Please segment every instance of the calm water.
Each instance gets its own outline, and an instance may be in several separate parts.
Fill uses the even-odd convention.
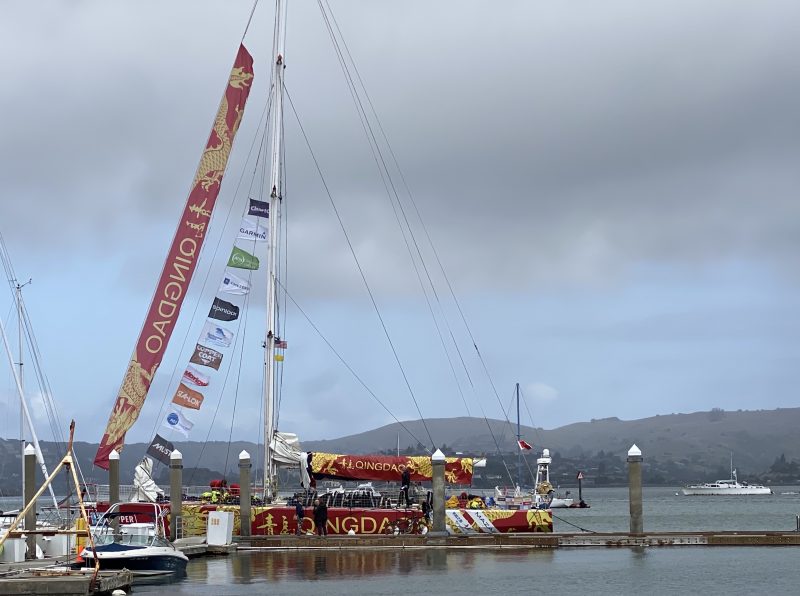
[[[190,561],[187,577],[179,583],[168,585],[135,586],[134,594],[190,594],[215,596],[263,594],[298,595],[320,594],[326,596],[400,594],[579,594],[747,594],[756,589],[771,594],[797,594],[800,577],[795,561],[800,551],[795,548],[730,548],[685,547],[679,548],[619,549],[561,549],[550,551],[446,551],[442,550],[299,553],[259,553],[241,554],[228,558],[208,558]]]
[[[591,595],[598,594],[751,594],[755,589],[772,595],[800,594],[800,549],[796,547],[729,548],[725,547],[669,547],[636,549],[599,548],[543,550],[444,550],[292,552],[245,552],[229,557],[190,560],[186,577],[171,584],[135,585],[135,594],[153,594],[235,596],[259,594],[318,595],[327,596],[381,594],[530,594],[534,593]],[[644,526],[646,531],[730,530],[760,530],[789,531],[795,529],[795,516],[800,513],[799,487],[777,487],[773,496],[741,497],[677,497],[675,488],[646,488],[644,492]],[[586,510],[554,510],[556,531],[571,532],[577,526],[592,531],[627,531],[629,527],[627,489],[588,489],[583,496],[592,507]]]
[[[136,586],[135,594],[249,595],[259,593],[294,595],[320,594],[326,596],[388,594],[529,594],[536,593],[589,595],[600,594],[751,594],[754,589],[773,595],[800,593],[800,549],[793,547],[734,548],[676,547],[633,549],[598,548],[543,550],[445,550],[293,552],[248,552],[225,558],[204,558],[190,561],[185,579],[168,585]],[[796,514],[800,514],[800,494],[780,494],[799,491],[796,487],[784,487],[767,497],[676,497],[676,489],[645,489],[644,525],[646,530],[794,530]],[[567,521],[592,531],[627,531],[629,523],[627,489],[592,489],[583,495],[593,508],[586,510],[556,510],[556,531],[574,531]]]

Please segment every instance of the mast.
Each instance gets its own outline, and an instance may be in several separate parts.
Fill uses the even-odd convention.
[[[271,145],[270,210],[267,285],[267,328],[265,344],[264,433],[264,498],[269,502],[276,493],[274,463],[271,446],[275,428],[275,337],[277,333],[277,266],[278,240],[282,184],[281,159],[283,140],[283,108],[284,90],[283,85],[284,9],[282,0],[276,0],[274,36],[273,45],[273,65],[271,95],[272,112],[271,117]]]
[[[17,369],[14,365],[12,354],[5,328],[0,316],[0,332],[11,370],[13,374],[23,414],[28,426],[32,439],[38,462],[45,478],[49,476],[37,436],[24,395]],[[48,486],[54,504],[57,509],[58,503],[52,486]]]
[[[15,285],[15,292],[17,305],[18,325],[18,355],[19,359],[18,366],[19,370],[18,374],[21,391],[24,395],[23,358],[23,336],[22,289],[25,284],[21,284],[17,281]],[[21,454],[21,470],[22,494],[24,499],[25,491],[25,473],[24,456],[26,444],[24,430],[24,413],[22,407],[20,407],[19,426],[19,435]]]
[[[519,392],[519,383],[516,383],[516,392],[517,426],[517,438],[518,454],[517,477],[518,486],[522,484],[522,453],[521,444],[520,421]]]

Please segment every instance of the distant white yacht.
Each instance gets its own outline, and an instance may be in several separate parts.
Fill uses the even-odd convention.
[[[731,478],[726,480],[718,480],[714,482],[688,486],[682,489],[683,495],[690,496],[696,496],[711,495],[715,496],[730,495],[768,495],[772,494],[771,488],[765,486],[745,483],[740,483],[735,469],[731,469]]]

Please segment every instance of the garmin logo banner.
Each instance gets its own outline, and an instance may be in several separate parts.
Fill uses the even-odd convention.
[[[215,298],[208,316],[211,318],[224,321],[232,321],[238,319],[240,310],[239,307],[229,302],[216,298]]]

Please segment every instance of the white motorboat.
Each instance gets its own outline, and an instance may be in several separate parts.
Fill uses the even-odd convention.
[[[750,484],[738,481],[737,472],[732,465],[732,456],[731,459],[731,478],[724,480],[718,480],[714,482],[687,486],[682,489],[683,496],[703,496],[707,495],[712,496],[737,495],[768,495],[772,494],[772,489],[763,485]]]
[[[159,504],[149,504],[153,512],[142,512],[143,503],[120,503],[112,505],[103,515],[93,531],[95,546],[94,552],[89,546],[80,553],[87,566],[94,566],[95,552],[101,569],[127,569],[138,575],[171,573],[176,574],[184,574],[188,557],[180,551],[166,538],[164,521],[165,513]],[[152,521],[121,524],[127,518],[137,520],[152,517]],[[136,510],[135,517],[126,511],[126,505],[133,505]]]

